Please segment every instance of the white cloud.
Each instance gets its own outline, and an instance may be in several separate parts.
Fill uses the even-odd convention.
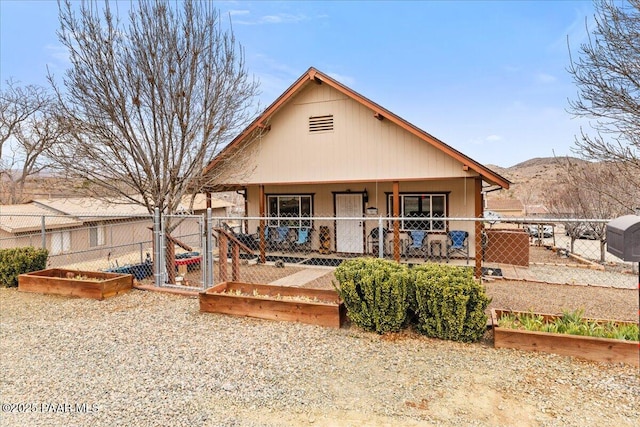
[[[545,84],[555,83],[558,79],[554,76],[546,73],[539,73],[535,75],[535,80],[540,83]]]
[[[251,14],[249,10],[231,10],[228,12],[230,16],[245,15]]]
[[[248,19],[238,20],[234,21],[235,24],[248,25],[277,24],[283,24],[296,23],[309,20],[309,18],[305,15],[301,14],[297,14],[279,13],[280,14],[265,15],[258,17],[254,19]],[[248,11],[247,13],[243,13],[243,15],[249,15]]]
[[[552,42],[550,46],[552,50],[567,51],[568,43],[573,51],[582,43],[588,41],[588,31],[592,31],[595,25],[594,14],[593,7],[589,6],[581,5],[575,9],[575,15],[573,21],[568,25],[564,29],[558,37]]]
[[[494,142],[501,141],[503,138],[499,135],[492,134],[492,135],[487,136],[485,139],[485,141],[490,142]]]

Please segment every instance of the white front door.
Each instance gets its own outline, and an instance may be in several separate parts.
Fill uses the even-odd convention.
[[[363,201],[362,194],[357,193],[355,194],[335,194],[336,212],[336,218],[360,218],[357,220],[336,219],[336,252],[364,254],[363,223]]]

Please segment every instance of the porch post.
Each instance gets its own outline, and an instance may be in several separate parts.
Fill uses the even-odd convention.
[[[399,206],[400,202],[399,195],[399,181],[394,181],[393,184],[393,214],[392,212],[394,218],[393,223],[393,254],[395,262],[400,262],[400,238],[399,234],[400,230],[399,218],[400,212]]]
[[[227,271],[228,271],[227,259],[228,251],[228,243],[227,236],[223,233],[218,233],[219,241],[218,245],[219,251],[219,277],[220,282],[226,282],[228,279]]]
[[[259,237],[259,259],[262,264],[266,263],[266,253],[265,255],[266,247],[265,235],[266,225],[265,217],[266,215],[265,202],[265,198],[264,185],[259,185],[259,208],[260,222],[258,231]]]
[[[479,279],[482,274],[482,262],[484,249],[482,245],[482,233],[484,224],[479,218],[483,218],[483,205],[484,207],[482,189],[482,178],[481,176],[475,179],[474,193],[475,207],[475,218],[479,219],[475,221],[475,268],[474,273],[475,277]]]

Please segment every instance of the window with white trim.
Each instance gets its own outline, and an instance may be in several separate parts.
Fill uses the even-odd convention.
[[[400,194],[400,215],[401,219],[400,228],[406,230],[444,231],[446,227],[445,221],[432,219],[439,218],[445,218],[447,210],[447,194],[419,193],[413,193],[411,194]],[[393,216],[393,194],[388,195],[389,216]]]
[[[90,226],[89,231],[89,239],[90,247],[94,247],[101,246],[105,245],[105,226],[102,224]]]
[[[70,231],[59,231],[51,234],[51,249],[50,251],[51,255],[55,255],[71,251],[70,250],[71,244],[71,235]]]
[[[285,226],[297,228],[306,227],[311,227],[312,205],[312,195],[267,195],[268,216],[273,219],[269,219],[269,225],[274,226]]]

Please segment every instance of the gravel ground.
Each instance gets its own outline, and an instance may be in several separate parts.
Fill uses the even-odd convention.
[[[14,289],[0,289],[0,393],[3,411],[0,420],[1,426],[334,426],[467,426],[635,426],[640,416],[640,376],[636,367],[588,362],[561,356],[492,348],[490,331],[480,343],[466,344],[429,339],[411,332],[378,336],[349,325],[338,330],[307,325],[198,313],[198,299],[137,290],[103,301],[21,293]],[[499,282],[487,284],[494,301],[515,308],[561,306],[563,301],[587,305],[587,312],[624,319],[637,309],[637,300],[629,290],[625,290]]]

